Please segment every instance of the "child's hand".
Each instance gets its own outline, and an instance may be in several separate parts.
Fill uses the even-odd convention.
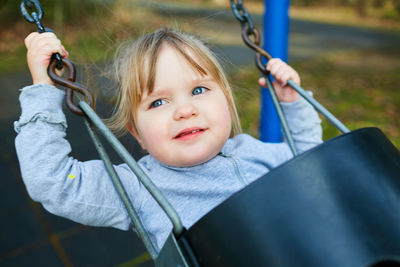
[[[278,58],[274,58],[268,61],[267,68],[275,79],[273,83],[277,96],[281,102],[294,102],[299,98],[299,94],[295,91],[289,86],[286,84],[289,79],[294,81],[296,84],[300,85],[300,78],[298,74],[294,69],[284,62]],[[266,83],[265,78],[260,78],[259,83],[261,86],[266,87]]]
[[[47,69],[50,62],[51,57],[53,53],[59,53],[63,57],[67,57],[68,53],[65,49],[61,42],[54,33],[49,32],[41,33],[34,32],[25,37],[25,43],[27,50],[27,61],[28,65],[32,78],[34,84],[54,84],[50,78],[47,73]]]

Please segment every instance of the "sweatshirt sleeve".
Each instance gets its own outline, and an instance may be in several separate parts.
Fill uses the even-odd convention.
[[[321,121],[316,111],[304,98],[300,97],[300,99],[294,102],[288,103],[281,102],[282,109],[285,116],[296,147],[299,153],[305,152],[307,150],[321,143],[322,143],[322,134]]]
[[[70,145],[65,138],[67,125],[65,116],[62,110],[62,104],[64,92],[52,86],[46,85],[35,85],[26,87],[21,90],[20,99],[22,113],[18,121],[14,122],[14,129],[18,134],[15,141],[17,155],[19,160],[22,177],[28,192],[32,199],[41,203],[50,212],[83,224],[95,226],[109,226],[125,230],[129,229],[131,222],[101,160],[94,160],[81,162],[69,156],[71,149]],[[114,166],[128,192],[135,208],[140,206],[140,198],[139,191],[141,186],[135,176],[126,165]]]

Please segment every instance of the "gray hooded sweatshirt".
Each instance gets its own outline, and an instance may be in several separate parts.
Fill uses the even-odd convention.
[[[15,143],[23,180],[32,199],[41,203],[45,209],[52,213],[86,225],[99,226],[109,226],[127,231],[131,226],[131,221],[105,169],[102,161],[96,160],[81,162],[69,156],[72,148],[65,138],[67,123],[62,109],[63,91],[48,85],[35,85],[22,88],[20,96],[22,113],[18,121],[14,123],[15,130],[18,134]],[[269,171],[292,157],[291,151],[286,143],[264,143],[246,134],[240,134],[228,140],[218,155],[203,164],[191,167],[171,167],[157,161],[150,155],[144,156],[138,163],[144,171],[162,192],[178,213],[184,226],[187,230],[202,217],[233,194]],[[161,249],[172,228],[172,224],[156,202],[126,164],[114,166],[130,198],[157,250]],[[315,110],[304,99],[291,103],[281,103],[297,148],[301,153],[322,142],[320,120]]]

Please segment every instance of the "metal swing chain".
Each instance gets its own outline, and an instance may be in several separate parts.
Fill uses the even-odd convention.
[[[296,148],[285,117],[281,106],[272,83],[269,71],[266,68],[266,64],[263,63],[263,57],[269,60],[273,57],[260,47],[261,40],[259,32],[255,27],[253,22],[249,14],[243,4],[241,0],[231,0],[231,6],[234,14],[238,21],[240,22],[242,30],[242,38],[247,46],[256,51],[256,55],[255,59],[256,65],[265,78],[267,83],[267,87],[270,93],[273,103],[275,107],[282,126],[282,130],[284,135],[291,150],[295,157],[298,153]]]
[[[52,54],[52,59],[48,68],[48,73],[50,78],[56,83],[66,87],[66,93],[65,102],[68,108],[74,113],[78,115],[84,115],[83,111],[73,102],[73,91],[77,92],[84,96],[85,100],[93,107],[93,97],[87,89],[81,85],[75,82],[76,78],[76,73],[74,64],[70,60],[66,58],[62,58],[59,53]],[[38,0],[24,0],[21,2],[20,9],[22,14],[26,20],[30,23],[34,23],[37,27],[39,33],[49,32],[53,32],[52,30],[43,26],[41,21],[43,17],[44,13],[41,5]],[[64,66],[68,71],[68,78],[66,79],[60,76],[56,73],[56,69],[61,70]],[[27,12],[31,9],[31,13]]]
[[[28,22],[36,24],[39,33],[48,32],[53,32],[51,29],[43,27],[41,20],[42,20],[43,16],[43,10],[38,0],[23,0],[21,3],[20,8],[21,12],[24,17]],[[57,65],[56,64],[57,69],[61,69],[63,65],[62,60],[60,54],[56,53],[52,57],[56,59]],[[35,7],[37,12],[33,11],[30,13],[26,10],[30,10],[34,9]]]
[[[231,6],[235,16],[241,24],[242,32],[242,37],[246,45],[257,52],[256,55],[256,66],[266,77],[267,84],[275,107],[276,107],[286,139],[290,134],[285,119],[282,120],[283,113],[273,88],[269,73],[266,69],[265,65],[263,62],[263,57],[269,60],[272,58],[270,54],[260,47],[260,36],[258,31],[255,27],[248,13],[241,0],[231,0]],[[351,131],[330,112],[323,106],[306,92],[302,87],[298,85],[292,80],[288,80],[287,84],[303,97],[308,102],[332,124],[342,133],[347,133]],[[290,140],[288,139],[289,146],[292,148],[290,144]],[[254,41],[251,40],[253,37]]]
[[[107,153],[93,128],[94,125],[111,145],[117,153],[127,164],[157,202],[162,208],[172,223],[174,234],[178,236],[183,232],[183,226],[179,216],[176,211],[150,179],[143,171],[131,155],[107,127],[93,109],[93,98],[90,92],[82,85],[76,82],[76,72],[74,64],[68,58],[63,58],[58,54],[59,59],[54,54],[48,68],[48,73],[53,82],[59,85],[66,87],[65,101],[68,108],[74,113],[84,117],[84,121],[97,151],[103,161],[118,194],[123,202],[128,213],[134,225],[146,248],[152,258],[155,260],[158,254],[148,234],[135,210],[123,185],[111,162]],[[39,33],[52,30],[44,28],[41,22],[43,15],[43,10],[38,0],[23,0],[21,4],[21,12],[26,20],[37,25]],[[73,103],[73,92],[75,91],[84,97],[86,101],[79,101],[78,106]],[[66,68],[68,78],[64,78],[55,72],[59,65],[59,69]],[[30,14],[26,10],[35,7],[38,13],[34,11]]]

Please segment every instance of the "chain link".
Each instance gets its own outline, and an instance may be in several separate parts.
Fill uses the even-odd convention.
[[[242,38],[246,45],[256,52],[256,64],[258,68],[262,73],[266,74],[270,73],[266,69],[265,63],[262,61],[264,56],[268,61],[272,58],[270,54],[260,47],[261,43],[261,38],[258,29],[256,29],[252,20],[241,0],[231,0],[231,6],[235,17],[240,23],[242,30]]]
[[[20,9],[22,14],[27,21],[31,23],[35,23],[38,28],[38,32],[41,33],[46,31],[41,22],[41,20],[43,17],[43,10],[38,0],[23,0],[21,3]],[[30,10],[34,9],[35,7],[36,11],[32,11],[30,14],[26,9]]]
[[[234,14],[236,18],[241,24],[241,25],[243,28],[246,24],[251,32],[253,32],[254,28],[254,24],[247,10],[244,5],[243,5],[241,0],[236,0],[238,1],[232,0],[231,1],[231,6]]]
[[[76,77],[76,73],[74,64],[70,60],[61,57],[59,53],[52,54],[52,58],[48,68],[48,72],[49,76],[55,83],[66,87],[66,91],[65,100],[67,107],[74,113],[78,115],[85,115],[81,108],[74,104],[73,100],[74,96],[74,90],[84,96],[85,100],[90,106],[94,106],[93,98],[89,91],[85,87],[80,84],[75,82]],[[44,28],[41,21],[43,17],[43,10],[41,5],[38,0],[22,0],[20,8],[22,14],[26,20],[30,23],[36,24],[39,33],[48,32],[54,32],[50,29]],[[67,70],[67,79],[61,76],[56,73],[56,69],[62,70],[63,68]],[[30,13],[27,11],[35,8],[35,10]]]
[[[37,0],[23,0],[21,3],[20,8],[21,12],[24,17],[29,23],[33,23],[36,24],[39,33],[49,32],[53,32],[52,30],[43,26],[41,21],[44,15],[42,7],[39,1]],[[63,66],[62,63],[61,57],[59,53],[56,53],[51,57],[56,59],[57,65],[57,69],[62,69]],[[32,11],[30,14],[28,11],[34,9],[35,7],[36,11]]]
[[[289,130],[288,126],[274,88],[272,82],[269,71],[266,68],[266,63],[263,62],[263,57],[269,60],[272,58],[270,54],[260,47],[261,42],[261,38],[258,30],[254,27],[249,15],[246,9],[240,0],[237,1],[231,0],[231,4],[235,17],[240,21],[241,25],[242,31],[241,35],[246,45],[256,52],[255,62],[257,67],[264,75],[266,79],[267,87],[270,93],[272,100],[277,112],[279,118],[281,122],[283,132],[286,138],[293,155],[297,155],[297,150],[294,144],[294,142]]]
[[[76,77],[76,73],[74,64],[67,58],[63,58],[62,61],[64,67],[67,71],[67,79],[61,76],[56,73],[56,61],[54,60],[51,61],[48,69],[48,73],[50,77],[55,83],[66,87],[66,91],[65,100],[66,106],[75,114],[83,116],[84,114],[80,107],[74,104],[73,99],[74,90],[75,91],[84,96],[86,102],[93,108],[94,106],[93,98],[90,92],[82,85],[76,82],[75,83]]]

